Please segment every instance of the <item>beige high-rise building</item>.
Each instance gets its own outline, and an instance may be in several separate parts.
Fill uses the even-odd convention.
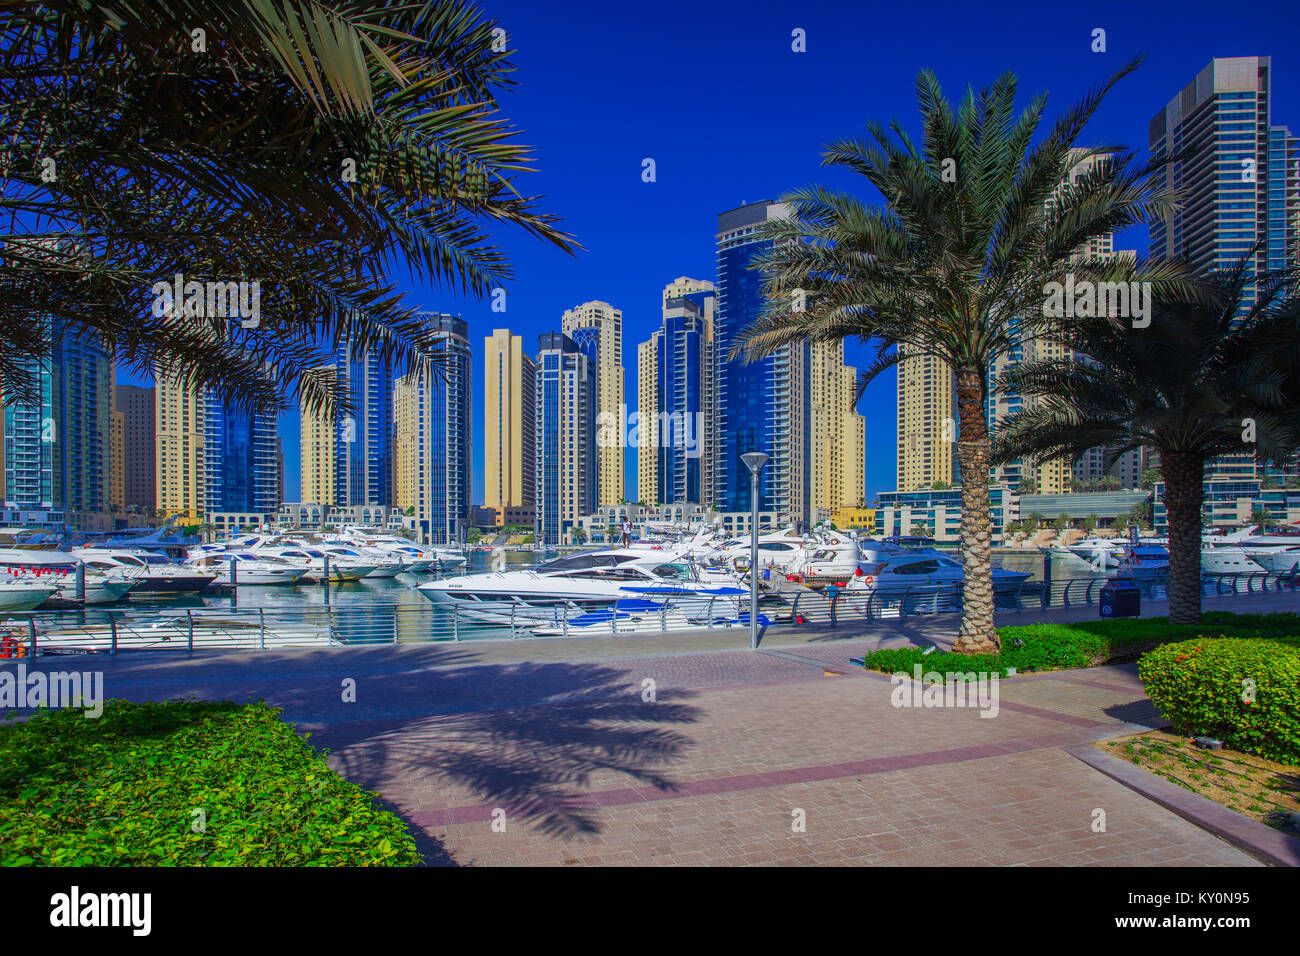
[[[337,501],[338,444],[339,426],[335,415],[312,410],[304,406],[301,410],[300,443],[300,501],[332,506],[347,503]],[[313,370],[327,380],[336,378],[334,366],[323,366]]]
[[[418,498],[418,463],[421,414],[416,376],[409,375],[395,380],[393,395],[393,505],[403,511],[414,508]]]
[[[1077,469],[1067,455],[1059,458],[1036,462],[1022,461],[999,467],[995,471],[995,480],[1015,482],[1017,472],[1021,480],[1029,476],[1034,491],[1039,494],[1065,494],[1071,491]],[[1035,338],[1023,344],[1016,357],[999,356],[993,367],[993,377],[996,382],[1006,370],[1018,362],[1043,362],[1080,357],[1059,343],[1043,338]],[[1019,409],[1027,411],[1033,408],[1038,400],[996,390],[990,396],[990,428],[995,428],[998,420]],[[1088,241],[1077,250],[1075,258],[1108,260],[1117,256],[1134,257],[1134,251],[1114,251],[1113,235],[1108,234]],[[1084,158],[1084,150],[1076,149],[1071,152],[1071,159],[1076,160],[1067,175],[1067,183],[1077,182],[1094,168],[1108,161],[1110,153]]]
[[[625,405],[624,372],[622,357],[622,312],[603,301],[593,300],[563,312],[561,331],[570,337],[589,358],[594,356],[596,367],[596,424],[598,431],[602,423],[621,423]],[[623,441],[605,441],[596,450],[596,507],[621,503],[625,499],[625,445]]]
[[[159,367],[156,372],[156,385],[155,389],[157,438],[155,483],[158,508],[166,518],[175,515],[191,518],[201,517],[204,509],[204,404],[199,390],[185,387],[178,378]]]
[[[823,517],[845,506],[858,506],[863,503],[865,476],[865,418],[857,412],[856,369],[845,365],[843,341],[812,343],[810,384],[811,422],[810,448],[812,464],[812,506],[814,514]]]
[[[896,488],[902,492],[928,489],[937,483],[952,484],[956,478],[955,441],[957,430],[956,391],[955,377],[950,367],[941,358],[917,353],[901,345],[898,352],[904,356],[898,364],[897,379],[897,451]]]
[[[497,329],[484,340],[485,443],[484,452],[484,506],[496,509],[498,522],[503,522],[506,507],[535,506],[535,369],[533,360],[524,348],[522,337],[504,329]]]
[[[125,507],[125,455],[124,446],[125,414],[114,410],[110,415],[110,487],[109,504],[110,510],[116,512],[123,511]]]
[[[657,361],[658,341],[663,332],[655,331],[650,339],[638,345],[638,466],[637,501],[649,506],[660,502],[658,483],[657,451],[659,430],[650,417],[658,407],[658,365]]]

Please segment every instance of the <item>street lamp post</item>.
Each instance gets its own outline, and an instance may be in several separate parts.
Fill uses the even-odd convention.
[[[759,474],[769,459],[768,455],[762,452],[751,452],[740,456],[751,472],[751,551],[750,570],[751,586],[749,622],[750,628],[750,647],[755,650],[758,645],[757,609],[758,603],[758,549],[757,542],[758,526]]]

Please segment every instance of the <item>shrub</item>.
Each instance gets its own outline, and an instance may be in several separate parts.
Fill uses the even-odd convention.
[[[80,709],[43,711],[25,721],[0,724],[0,865],[414,865],[420,858],[401,818],[374,805],[374,795],[335,774],[312,747],[268,705],[189,701],[142,703],[107,701],[101,717],[88,720]]]
[[[976,669],[1005,674],[1010,666],[1021,672],[1094,666],[1114,660],[1130,660],[1165,643],[1210,635],[1226,637],[1263,637],[1300,648],[1300,615],[1288,613],[1239,615],[1220,612],[1205,615],[1201,625],[1172,625],[1163,617],[1008,626],[998,629],[1002,647],[1001,654],[971,656],[937,652],[927,655],[919,648],[886,649],[864,655],[866,668],[890,673],[911,672],[917,662],[929,670],[952,671]]]
[[[1243,752],[1286,763],[1300,763],[1300,649],[1291,642],[1258,639],[1204,638],[1163,645],[1141,658],[1138,671],[1149,696],[1179,734],[1212,736]],[[1253,694],[1244,692],[1252,680]]]

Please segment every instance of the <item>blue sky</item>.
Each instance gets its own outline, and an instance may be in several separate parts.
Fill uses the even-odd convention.
[[[677,276],[713,279],[716,214],[749,201],[778,197],[803,184],[819,182],[878,200],[859,178],[819,168],[821,148],[830,139],[860,135],[867,120],[898,118],[915,133],[914,79],[920,68],[933,67],[953,100],[970,84],[979,88],[1010,67],[1019,75],[1023,99],[1047,90],[1049,117],[1066,108],[1140,50],[1150,53],[1144,66],[1112,92],[1090,127],[1089,142],[1145,148],[1147,124],[1157,110],[1215,56],[1273,56],[1273,121],[1300,130],[1300,32],[1292,3],[1269,0],[1240,6],[1195,2],[1056,4],[927,2],[922,4],[809,3],[727,0],[592,6],[489,0],[483,10],[507,29],[519,85],[502,97],[502,108],[534,151],[536,171],[521,180],[586,248],[571,257],[520,233],[497,232],[515,270],[505,314],[491,312],[488,302],[463,301],[435,287],[404,281],[413,306],[459,313],[468,321],[474,350],[474,499],[482,492],[482,341],[494,327],[506,326],[535,344],[537,334],[558,327],[562,311],[584,301],[603,298],[623,310],[628,405],[636,406],[636,346],[659,325],[661,288]],[[895,379],[886,373],[867,390],[860,407],[867,420],[867,499],[894,486]],[[287,498],[298,497],[298,417],[283,416]],[[1116,246],[1145,248],[1145,231],[1120,237]],[[1106,29],[1107,52],[1091,52],[1093,29]],[[642,159],[656,160],[657,182],[641,181]],[[806,30],[807,53],[791,51],[793,29]],[[848,361],[862,365],[867,349],[850,343]],[[628,491],[635,486],[635,455],[628,453]]]

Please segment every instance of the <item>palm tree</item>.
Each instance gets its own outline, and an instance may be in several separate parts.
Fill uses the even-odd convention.
[[[509,280],[512,270],[485,230],[508,223],[569,251],[573,245],[515,182],[530,158],[496,110],[498,91],[511,84],[511,61],[498,50],[498,27],[466,0],[435,0],[421,5],[315,0],[114,0],[93,4],[70,0],[30,4],[1,0],[0,5],[0,110],[6,118],[0,144],[0,215],[8,219],[0,265],[0,388],[8,399],[31,397],[36,381],[30,361],[66,330],[95,337],[119,364],[145,376],[160,366],[190,386],[214,385],[239,405],[280,408],[289,392],[319,411],[347,402],[341,384],[314,371],[343,342],[357,355],[370,347],[403,372],[438,368],[425,315],[408,305],[385,277],[395,267],[451,291],[481,296]],[[180,273],[187,281],[259,284],[257,321],[206,301],[202,316],[168,314],[155,287]]]
[[[1154,208],[1164,208],[1151,189],[1153,166],[1141,166],[1122,148],[1073,148],[1108,89],[1138,66],[1136,59],[1060,116],[1040,137],[1047,96],[1037,96],[1016,116],[1017,80],[1009,71],[976,95],[970,88],[956,109],[945,99],[934,72],[922,71],[916,82],[923,138],[916,144],[899,124],[868,123],[866,138],[837,141],[826,147],[822,164],[858,172],[883,196],[884,208],[873,207],[848,194],[810,185],[787,198],[792,215],[767,224],[770,250],[757,257],[770,307],[743,336],[743,352],[751,361],[808,341],[873,340],[879,348],[859,387],[910,354],[942,359],[955,373],[958,411],[957,453],[962,479],[963,612],[956,649],[973,654],[997,649],[990,556],[991,526],[988,490],[990,443],[985,412],[991,362],[1036,335],[1049,282],[1065,283],[1067,272],[1087,281],[1177,280],[1182,270],[1081,257],[1079,250],[1088,242],[1147,219]]]
[[[1170,574],[1169,611],[1172,623],[1195,623],[1201,618],[1200,564],[1204,468],[1208,462],[1225,455],[1248,455],[1258,460],[1283,461],[1296,446],[1300,431],[1300,298],[1288,294],[1287,284],[1296,282],[1295,274],[1256,275],[1249,255],[1233,268],[1207,277],[1204,295],[1194,299],[1157,300],[1149,327],[1136,329],[1104,318],[1076,318],[1056,333],[1062,344],[1090,358],[1082,361],[1057,360],[1028,363],[1008,374],[1008,382],[1028,398],[1040,398],[1035,406],[1009,417],[996,454],[1000,461],[1022,454],[1077,455],[1089,448],[1104,446],[1110,459],[1145,444],[1159,451],[1169,527]]]

